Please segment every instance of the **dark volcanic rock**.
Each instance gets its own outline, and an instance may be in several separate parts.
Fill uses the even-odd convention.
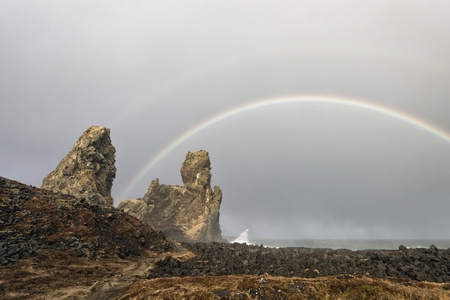
[[[20,258],[35,255],[38,250],[42,249],[65,250],[72,250],[79,256],[104,257],[108,255],[116,255],[120,257],[139,256],[149,251],[162,252],[173,249],[172,245],[166,240],[163,233],[154,231],[151,227],[134,217],[112,207],[102,207],[84,200],[42,189],[35,188],[10,180],[0,177],[0,264],[4,265],[16,263]]]
[[[243,244],[211,243],[183,244],[197,256],[183,262],[170,257],[165,258],[158,263],[158,267],[150,271],[148,278],[180,276],[191,276],[240,275],[244,274],[253,275],[260,275],[267,274],[275,276],[312,278],[322,276],[340,276],[344,278],[351,278],[355,276],[362,275],[385,278],[392,277],[422,281],[423,280],[435,282],[450,282],[450,250],[440,250],[433,246],[429,249],[407,249],[406,252],[402,250],[364,250],[360,251],[298,248],[283,248],[277,249],[260,246],[251,246]]]
[[[115,149],[111,142],[109,129],[104,127],[90,126],[77,141],[70,152],[61,160],[56,169],[49,174],[43,181],[41,188],[56,192],[62,193],[85,199],[92,204],[97,204],[106,207],[113,205],[113,199],[111,195],[111,189],[116,172],[115,163]]]
[[[193,153],[189,152],[186,156],[181,168],[181,174],[184,186],[166,185],[159,184],[159,179],[154,179],[142,200],[126,200],[119,204],[119,208],[152,225],[155,229],[163,231],[169,237],[181,241],[222,241],[220,225],[219,224],[219,210],[222,199],[222,192],[218,186],[214,187],[214,192],[211,188],[211,183],[210,160],[208,152],[203,150]]]

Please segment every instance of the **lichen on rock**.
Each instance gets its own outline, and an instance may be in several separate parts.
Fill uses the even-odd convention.
[[[222,192],[218,186],[214,187],[214,192],[211,188],[211,164],[208,151],[201,150],[196,152],[190,152],[187,154],[180,171],[184,186],[170,185],[160,184],[158,179],[153,179],[150,186],[142,200],[125,200],[120,203],[119,208],[135,216],[151,225],[157,230],[163,231],[170,238],[182,241],[222,241],[221,231],[219,223],[219,211],[222,198]]]
[[[71,150],[59,163],[56,169],[46,176],[43,181],[42,188],[55,192],[59,192],[77,197],[83,198],[93,204],[97,204],[103,207],[113,206],[113,199],[111,195],[111,189],[116,172],[115,163],[115,149],[111,142],[109,129],[104,127],[91,126],[79,138]]]

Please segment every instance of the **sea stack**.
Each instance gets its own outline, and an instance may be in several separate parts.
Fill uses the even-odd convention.
[[[147,192],[142,199],[130,200],[125,200],[120,203],[119,208],[130,214],[135,216],[151,225],[157,230],[163,231],[167,237],[180,241],[186,241],[190,242],[197,241],[207,242],[214,241],[222,241],[221,231],[219,223],[219,211],[222,198],[222,190],[216,185],[212,191],[211,184],[211,164],[208,151],[201,150],[200,151],[187,153],[186,158],[181,167],[181,175],[184,186],[168,185],[160,184],[158,179],[153,179]]]
[[[115,149],[111,142],[110,135],[110,129],[103,127],[91,126],[79,138],[71,150],[59,163],[56,169],[54,170],[44,178],[41,188],[60,193],[71,195],[75,197],[83,198],[90,203],[99,205],[103,207],[109,207],[113,206],[113,199],[111,195],[112,184],[116,174],[115,161]]]

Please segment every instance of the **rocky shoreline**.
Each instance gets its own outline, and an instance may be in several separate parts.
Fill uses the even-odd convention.
[[[314,278],[324,276],[340,276],[349,278],[360,275],[381,278],[399,278],[407,280],[425,281],[441,283],[450,282],[450,249],[442,250],[434,246],[427,249],[423,248],[409,249],[401,245],[398,250],[361,250],[357,251],[345,250],[299,248],[271,248],[260,246],[232,243],[186,243],[182,245],[194,253],[195,257],[182,262],[172,257],[167,257],[159,261],[156,268],[149,271],[148,278],[193,276],[264,275],[291,277]]]

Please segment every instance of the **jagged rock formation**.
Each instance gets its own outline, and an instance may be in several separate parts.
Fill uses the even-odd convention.
[[[15,263],[22,258],[36,255],[39,250],[66,250],[80,257],[97,257],[118,256],[122,258],[143,255],[150,252],[164,252],[174,250],[173,245],[166,240],[163,233],[155,231],[147,224],[111,206],[107,207],[101,207],[78,198],[28,186],[15,181],[0,177],[0,265],[6,265]]]
[[[41,188],[70,195],[84,199],[93,204],[97,204],[103,207],[108,207],[113,205],[113,199],[111,195],[111,189],[116,172],[115,163],[115,149],[111,142],[109,129],[104,127],[90,126],[77,141],[70,152],[61,160],[56,169],[51,172],[43,181]]]
[[[181,168],[181,175],[184,186],[166,185],[159,184],[159,179],[154,179],[143,199],[125,200],[120,203],[119,208],[150,224],[157,230],[163,231],[168,237],[181,241],[203,241],[205,242],[222,240],[221,231],[219,223],[219,210],[222,199],[222,192],[218,186],[215,186],[213,191],[210,186],[211,180],[211,171],[209,153],[201,149],[200,151],[187,154]]]

